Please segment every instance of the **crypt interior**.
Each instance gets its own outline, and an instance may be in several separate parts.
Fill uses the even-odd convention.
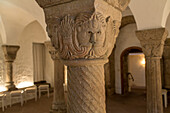
[[[170,35],[167,34],[170,32],[170,0],[0,0],[0,113],[91,113],[170,113]]]

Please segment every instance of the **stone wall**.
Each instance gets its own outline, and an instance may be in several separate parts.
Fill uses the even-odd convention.
[[[166,39],[164,48],[163,57],[163,79],[162,77],[163,83],[163,87],[166,88],[170,89],[170,38],[167,38],[167,41]]]

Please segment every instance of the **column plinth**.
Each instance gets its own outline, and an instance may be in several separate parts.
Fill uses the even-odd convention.
[[[40,6],[44,9],[47,26],[47,31],[53,45],[59,52],[60,58],[64,65],[68,66],[68,83],[67,112],[70,113],[106,113],[105,94],[104,68],[104,64],[108,62],[108,58],[111,53],[113,48],[118,34],[122,16],[121,11],[127,7],[129,0],[67,0],[55,0],[51,1],[41,0],[36,0]]]
[[[2,50],[3,48],[5,58],[6,70],[6,86],[9,91],[17,89],[14,83],[13,78],[13,63],[16,58],[17,52],[18,51],[20,47],[18,46],[6,45],[2,45]]]
[[[168,32],[167,31],[166,29],[162,28],[157,28],[159,29],[154,29],[139,31],[136,32],[136,34],[141,43],[143,52],[144,52],[146,60],[146,72],[145,70],[146,76],[147,96],[147,113],[163,113],[162,96],[162,90],[161,73],[160,60],[162,56],[164,46],[164,42],[167,37]]]

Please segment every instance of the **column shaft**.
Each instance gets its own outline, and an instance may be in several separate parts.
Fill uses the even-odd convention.
[[[63,86],[64,80],[64,66],[59,59],[55,59],[57,60],[54,60],[54,95],[52,108],[54,112],[52,113],[66,113],[66,108],[64,94],[64,90]]]
[[[69,0],[69,2],[64,0],[55,0],[51,1],[41,0],[36,0],[38,3],[44,10],[46,16],[47,30],[49,36],[55,49],[59,51],[59,55],[64,65],[68,66],[68,96],[67,113],[106,113],[105,104],[105,93],[104,70],[104,64],[108,62],[107,60],[111,53],[118,35],[122,16],[121,12],[126,8],[130,0],[120,0],[115,2],[106,0]]]
[[[67,108],[68,113],[106,113],[105,96],[105,88],[104,73],[104,69],[103,65],[93,65],[89,66],[85,66],[73,67],[69,66],[68,69],[68,101],[67,105],[68,109]]]
[[[6,72],[7,70],[6,77],[6,83],[7,87],[13,86],[14,84],[13,79],[13,75],[12,77],[13,74],[13,70],[12,72],[13,68],[13,67],[12,63],[14,62],[9,61],[4,62],[6,63]]]
[[[49,50],[49,52],[53,61],[54,61],[54,90],[53,101],[51,113],[66,113],[67,111],[66,112],[66,107],[64,95],[64,89],[63,85],[64,81],[64,66],[60,59],[59,58],[57,49],[56,51],[55,48],[52,46],[51,41],[46,41],[45,44],[46,46]]]
[[[147,87],[147,113],[163,113],[162,98],[162,94],[161,89],[162,91],[161,77],[160,60],[160,58],[158,57],[155,57],[151,58],[146,58],[146,71]]]

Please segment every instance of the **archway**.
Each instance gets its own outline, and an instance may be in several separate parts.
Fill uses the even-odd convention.
[[[142,53],[142,49],[140,47],[134,46],[132,47],[130,47],[124,50],[122,53],[120,57],[121,71],[121,84],[122,94],[124,94],[128,93],[129,89],[129,77],[127,76],[129,76],[128,61],[128,55],[131,53]],[[132,75],[130,74],[132,79],[133,79]]]

